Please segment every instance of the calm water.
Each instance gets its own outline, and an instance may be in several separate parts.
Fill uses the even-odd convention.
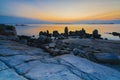
[[[120,24],[102,24],[104,25],[100,24],[67,24],[69,25],[65,24],[27,24],[27,26],[16,26],[17,31],[18,35],[26,35],[30,36],[35,35],[37,38],[40,31],[44,31],[49,30],[49,31],[51,34],[53,30],[58,30],[60,34],[61,33],[64,32],[64,29],[67,25],[69,29],[69,31],[81,30],[83,27],[85,29],[87,33],[93,33],[91,32],[95,29],[98,29],[100,34],[101,34],[103,38],[107,38],[111,40],[120,40],[120,38],[116,36],[113,36],[109,34],[105,34],[108,32],[120,32]]]

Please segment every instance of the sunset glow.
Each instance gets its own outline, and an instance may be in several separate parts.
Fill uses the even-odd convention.
[[[0,4],[0,15],[14,16],[21,17],[30,18],[40,20],[46,21],[61,22],[68,22],[84,20],[109,20],[120,19],[120,0],[18,0],[2,0]]]

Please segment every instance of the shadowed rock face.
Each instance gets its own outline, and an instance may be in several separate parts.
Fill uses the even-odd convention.
[[[14,26],[8,25],[0,24],[0,38],[3,39],[12,39],[17,38],[17,34],[16,30]]]
[[[49,55],[50,54],[45,52],[41,49],[35,48],[26,46],[26,45],[19,44],[15,42],[10,41],[0,40],[0,80],[119,80],[120,78],[120,72],[108,67],[103,66],[99,64],[97,64],[86,59],[72,55],[69,54],[55,57],[52,57]]]
[[[112,65],[112,63],[116,64],[120,64],[120,62],[119,55],[117,55],[113,53],[96,53],[98,54],[94,54],[94,57],[100,62],[107,63],[111,63]]]

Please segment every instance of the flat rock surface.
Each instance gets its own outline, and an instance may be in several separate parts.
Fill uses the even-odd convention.
[[[91,48],[97,50],[98,48],[101,52],[108,53],[112,53],[119,54],[120,56],[120,40],[117,41],[113,40],[102,40],[94,39],[96,40],[92,39],[66,39],[62,41],[65,42],[66,42],[73,45],[78,46],[84,46],[82,47],[87,46],[86,49],[87,47],[89,48],[93,47]]]
[[[50,53],[45,52],[41,49],[37,48],[29,47],[25,45],[20,44],[16,42],[10,41],[0,40],[0,80],[120,80],[120,72],[111,68],[95,63],[88,60],[84,58],[78,57],[70,54],[54,57],[52,57],[48,54]]]

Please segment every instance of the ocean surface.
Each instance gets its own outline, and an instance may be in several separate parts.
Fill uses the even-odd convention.
[[[19,35],[25,35],[29,36],[36,35],[34,36],[38,37],[40,31],[44,31],[49,30],[50,34],[51,33],[55,30],[58,30],[60,34],[61,33],[65,32],[64,31],[64,28],[67,26],[69,30],[70,31],[81,30],[83,28],[85,29],[87,33],[93,33],[91,32],[95,29],[98,29],[99,33],[101,34],[103,38],[108,38],[110,40],[120,40],[120,37],[116,36],[114,36],[106,33],[113,32],[120,32],[120,24],[27,24],[24,26],[16,26],[18,36]]]

